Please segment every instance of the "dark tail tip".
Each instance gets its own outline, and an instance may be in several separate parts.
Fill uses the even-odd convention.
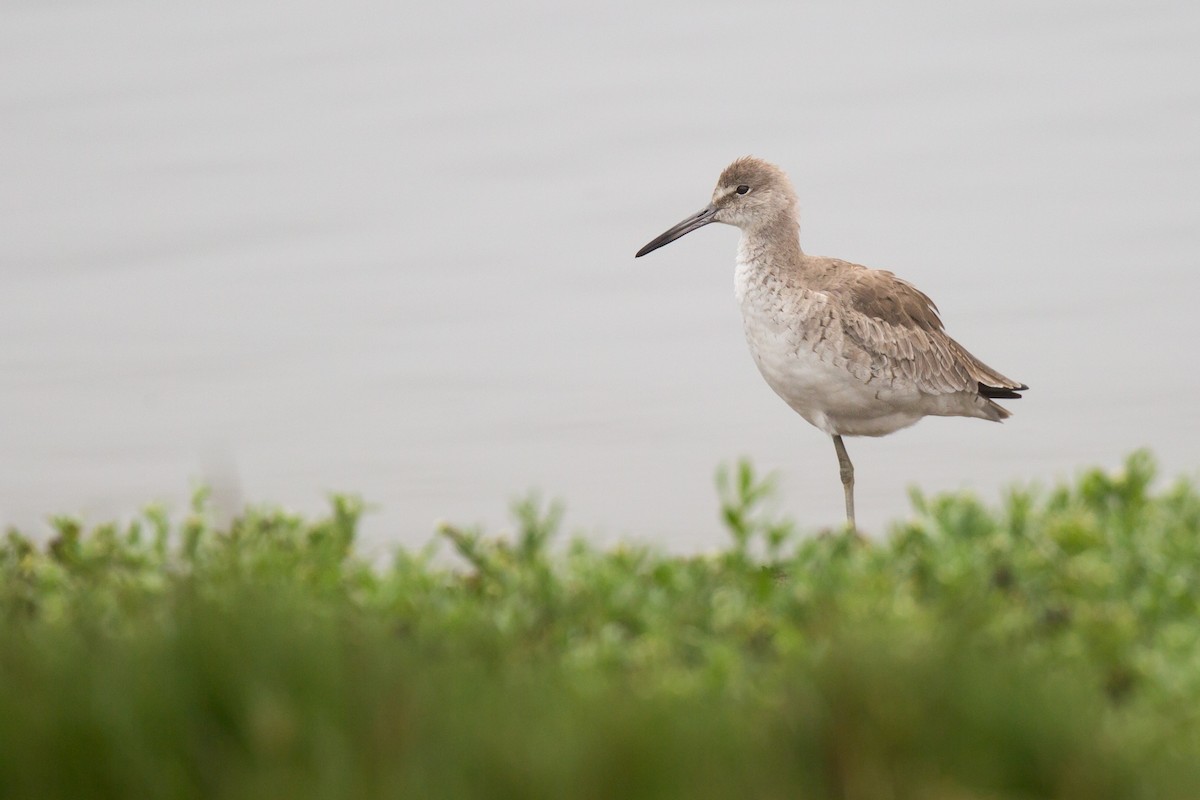
[[[1021,399],[1019,392],[1028,390],[1028,386],[1022,384],[1016,388],[998,387],[990,386],[979,382],[978,387],[979,394],[984,397],[991,399]]]

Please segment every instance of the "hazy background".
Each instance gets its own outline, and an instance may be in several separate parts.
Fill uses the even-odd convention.
[[[158,2],[0,1],[0,522],[38,530],[48,512],[77,512],[99,521],[156,499],[180,506],[195,479],[215,480],[223,498],[319,509],[328,490],[358,491],[378,508],[366,525],[368,548],[427,541],[436,518],[503,528],[509,498],[533,486],[569,501],[569,523],[607,541],[627,535],[688,551],[722,543],[711,476],[717,464],[743,455],[782,473],[782,508],[812,530],[841,522],[842,500],[833,447],[769,391],[748,358],[731,289],[736,231],[712,226],[636,262],[631,255],[649,239],[706,203],[718,173],[734,157],[752,153],[780,163],[798,184],[805,250],[895,270],[935,297],[951,333],[986,362],[1033,387],[1006,425],[936,418],[888,438],[847,443],[857,468],[859,521],[873,531],[908,512],[907,487],[974,490],[993,499],[1012,481],[1051,480],[1151,445],[1168,473],[1197,474],[1200,322],[1200,5],[1188,2],[675,2],[345,3],[220,0],[192,8]]]

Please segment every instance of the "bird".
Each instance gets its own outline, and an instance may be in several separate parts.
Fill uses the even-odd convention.
[[[963,416],[999,422],[1011,416],[996,400],[1019,399],[1028,386],[1007,377],[982,362],[946,333],[936,303],[916,287],[887,270],[869,268],[837,258],[807,255],[801,248],[797,194],[782,168],[751,155],[734,160],[720,175],[709,204],[648,242],[634,255],[637,259],[713,222],[740,228],[735,271],[735,291],[751,356],[769,387],[806,421],[832,438],[843,488],[848,529],[856,533],[853,466],[842,437],[880,437],[909,426],[926,416]]]

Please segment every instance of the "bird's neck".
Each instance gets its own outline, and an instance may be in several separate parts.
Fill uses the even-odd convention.
[[[787,213],[756,227],[743,229],[739,245],[738,260],[739,266],[755,270],[763,270],[774,273],[793,273],[802,268],[805,258],[799,243],[799,223],[794,213]]]

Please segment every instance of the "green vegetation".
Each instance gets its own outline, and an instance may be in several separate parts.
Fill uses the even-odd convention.
[[[403,550],[382,570],[359,561],[352,548],[360,504],[337,497],[328,518],[309,522],[280,511],[258,510],[216,531],[201,496],[184,520],[153,510],[131,524],[85,530],[72,519],[56,519],[56,538],[39,548],[13,531],[0,548],[0,798],[718,798],[1195,798],[1200,789],[1200,492],[1186,481],[1152,491],[1153,462],[1139,452],[1116,475],[1092,470],[1070,487],[1013,491],[998,510],[965,496],[914,497],[915,516],[870,545],[845,535],[800,536],[766,510],[770,487],[743,464],[720,480],[722,512],[734,542],[724,554],[680,558],[640,546],[605,550],[555,537],[561,510],[530,499],[515,507],[516,531],[508,540],[448,527],[441,532],[459,560]]]

